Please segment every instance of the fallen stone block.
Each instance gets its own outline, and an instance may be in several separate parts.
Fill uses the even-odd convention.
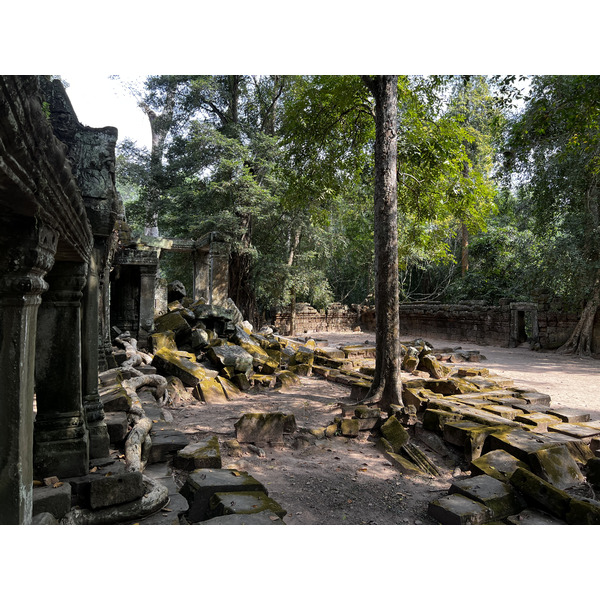
[[[227,400],[231,401],[237,399],[242,395],[241,390],[230,381],[224,377],[218,376],[215,379],[218,381],[222,388]]]
[[[407,431],[395,417],[391,416],[382,424],[380,429],[382,437],[386,439],[390,444],[394,453],[398,453],[402,447],[404,445],[409,441],[410,437]]]
[[[583,440],[589,441],[592,438],[600,435],[600,432],[594,428],[583,425],[573,423],[559,422],[561,423],[549,425],[548,430],[550,432],[559,433]]]
[[[513,525],[566,525],[566,523],[551,516],[536,510],[528,508],[515,515],[507,516],[506,523]]]
[[[251,491],[259,491],[267,494],[266,488],[258,481],[246,472],[229,469],[214,470],[210,469],[199,469],[190,473],[180,491],[189,503],[189,509],[186,515],[187,520],[193,523],[209,518],[209,500],[216,492]]]
[[[273,444],[283,444],[283,433],[286,420],[286,415],[282,413],[279,412],[275,413],[249,413],[245,414],[234,424],[237,440],[243,443],[264,444],[268,443]]]
[[[287,525],[280,517],[270,510],[264,510],[258,513],[250,513],[246,514],[240,513],[216,517],[194,524],[201,525]]]
[[[177,341],[185,339],[191,333],[191,328],[187,320],[182,315],[180,311],[172,311],[155,319],[154,324],[155,332],[160,333],[169,331],[173,333]]]
[[[571,525],[600,525],[600,502],[594,500],[573,498],[570,503],[569,509],[566,516],[567,523]]]
[[[487,405],[481,406],[481,409],[487,412],[491,412],[491,413],[503,418],[511,420],[515,420],[516,417],[525,414],[521,409],[517,409],[511,406],[499,405],[498,404],[492,405]]]
[[[142,475],[141,472],[126,472],[95,478],[90,478],[89,483],[89,505],[91,509],[96,509],[132,501],[141,497],[145,492]]]
[[[560,408],[553,408],[548,411],[548,414],[553,415],[560,418],[563,422],[570,423],[582,423],[591,421],[591,416],[589,412],[580,409]]]
[[[509,479],[509,483],[532,505],[541,509],[562,520],[566,520],[566,515],[569,509],[571,498],[567,493],[550,484],[540,477],[529,471],[518,467]]]
[[[526,400],[530,404],[537,404],[547,406],[549,406],[551,402],[551,397],[547,394],[542,393],[535,391],[522,391],[517,393],[519,397]]]
[[[222,465],[219,443],[216,435],[210,438],[193,444],[190,444],[178,451],[173,460],[173,464],[176,468],[191,471],[201,468],[207,468],[220,469]]]
[[[58,482],[62,484],[56,487],[50,486],[44,486],[34,487],[32,496],[33,500],[33,516],[42,513],[49,513],[59,520],[71,509],[71,487],[69,483],[63,482]]]
[[[431,502],[428,507],[428,515],[442,524],[453,525],[470,525],[485,524],[493,519],[493,513],[488,507],[481,503],[460,494],[453,494]]]
[[[338,435],[339,433],[339,423],[336,422],[324,428],[324,436],[328,438],[332,438]]]
[[[514,488],[508,484],[485,474],[459,481],[455,481],[451,486],[448,494],[460,494],[485,505],[491,510],[494,519],[501,519],[519,512],[526,507],[524,500],[516,494]]]
[[[464,418],[462,415],[449,411],[428,408],[424,413],[422,419],[422,425],[425,430],[432,431],[439,434],[443,434],[444,425],[449,422],[455,422],[460,421]]]
[[[245,373],[237,373],[230,378],[230,379],[233,384],[241,391],[247,391],[251,389],[252,385],[249,379]]]
[[[585,465],[594,455],[590,447],[595,438],[587,438],[581,439],[561,433],[553,432],[547,432],[549,433],[537,434],[548,443],[556,445],[565,445],[573,457],[579,464]]]
[[[410,442],[408,442],[401,448],[401,452],[422,471],[429,474],[434,477],[440,476],[440,472],[434,463],[429,459],[425,453],[420,450],[417,446]]]
[[[153,353],[157,352],[160,348],[166,347],[172,350],[178,350],[175,340],[175,335],[173,331],[162,331],[151,334],[148,338],[148,342]]]
[[[528,459],[532,472],[551,484],[556,487],[563,490],[582,483],[585,479],[573,457],[565,446],[557,446],[550,448],[542,449],[529,454]]]
[[[452,422],[445,422],[443,436],[445,441],[463,449],[466,459],[471,461],[481,456],[488,436],[494,433],[506,430],[498,427],[493,427],[466,420]]]
[[[485,474],[501,481],[507,482],[518,466],[529,470],[529,466],[524,462],[519,460],[504,450],[494,450],[483,455],[471,462],[471,472],[473,476]]]
[[[172,375],[178,378],[187,386],[194,387],[207,376],[203,367],[182,355],[180,352],[176,352],[167,348],[162,348],[155,353],[151,364],[161,373],[167,375]]]
[[[299,377],[290,371],[288,370],[282,370],[276,374],[277,381],[275,387],[281,387],[286,388],[295,385],[299,385],[300,381]]]
[[[518,428],[489,434],[484,447],[485,452],[496,450],[504,450],[518,459],[528,463],[528,455],[541,449],[548,448],[558,444],[544,436]]]
[[[541,413],[529,413],[515,416],[515,421],[526,425],[529,430],[534,432],[541,433],[548,431],[548,427],[563,422],[557,417],[552,415]]]
[[[133,402],[125,390],[120,384],[115,384],[117,385],[102,389],[99,392],[101,401],[105,412],[126,412],[130,410]]]
[[[189,444],[188,438],[182,433],[176,430],[165,428],[153,428],[150,433],[151,443],[152,443],[148,461],[149,464],[160,462],[164,462],[171,459],[181,449],[185,447]]]
[[[396,470],[405,475],[410,475],[422,477],[425,476],[429,476],[429,474],[423,471],[410,460],[401,455],[391,451],[388,449],[384,449],[386,444],[389,449],[389,443],[384,439],[382,439],[383,445],[379,445],[385,457],[388,461]]]
[[[104,421],[106,425],[110,441],[110,444],[118,446],[122,444],[126,437],[128,432],[128,425],[127,414],[124,412],[107,412],[105,414]]]
[[[358,419],[352,418],[350,419],[343,419],[340,424],[340,430],[342,435],[346,437],[357,437],[359,433],[359,427],[360,425]]]
[[[215,378],[206,378],[199,382],[194,388],[192,393],[195,398],[200,401],[209,404],[220,404],[227,403],[228,399],[222,385]]]
[[[258,491],[223,492],[219,491],[212,496],[209,502],[209,513],[211,517],[215,517],[233,514],[250,514],[259,513],[267,510],[272,512],[282,518],[288,513],[276,501],[268,497],[265,493]]]
[[[351,387],[350,396],[350,400],[353,402],[360,402],[366,398],[367,398],[371,385],[368,381],[359,381],[352,383]]]
[[[249,379],[250,382],[253,387],[264,388],[274,388],[277,382],[277,379],[275,375],[259,374],[252,374]]]

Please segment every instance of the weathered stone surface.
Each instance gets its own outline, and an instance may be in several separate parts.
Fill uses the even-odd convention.
[[[524,414],[522,410],[515,408],[511,406],[497,405],[491,405],[487,405],[481,406],[481,409],[506,419],[513,420],[518,416]]]
[[[174,404],[182,403],[187,404],[193,402],[193,395],[178,377],[168,376],[167,379],[167,390],[171,399]]]
[[[178,378],[187,386],[194,387],[205,378],[206,374],[205,369],[201,366],[182,355],[164,347],[156,352],[151,364],[156,367],[159,373],[166,375],[172,375]]]
[[[215,517],[233,514],[253,514],[268,510],[282,518],[288,513],[276,501],[268,497],[265,493],[258,491],[223,492],[219,491],[212,496],[209,502],[209,509],[211,516]]]
[[[173,331],[166,330],[168,331],[157,332],[152,334],[148,337],[148,341],[151,349],[154,353],[160,349],[164,347],[173,350],[178,350],[175,340],[175,335]]]
[[[343,419],[340,424],[340,430],[342,435],[348,437],[357,437],[359,433],[359,429],[360,425],[359,420],[354,418],[352,419]]]
[[[525,497],[528,502],[560,519],[565,520],[570,504],[570,496],[565,492],[553,486],[530,471],[518,467],[510,477],[509,482],[514,488]]]
[[[148,461],[151,465],[153,463],[166,461],[173,457],[178,451],[188,445],[189,441],[185,434],[175,430],[163,428],[153,428],[150,434],[152,445]]]
[[[442,524],[455,525],[483,524],[493,519],[493,515],[491,510],[483,504],[460,494],[453,494],[429,503],[427,514]]]
[[[220,382],[213,378],[208,377],[202,380],[195,386],[192,393],[195,398],[202,402],[209,404],[222,404],[228,402],[228,398]]]
[[[284,388],[299,384],[300,380],[298,376],[288,370],[282,370],[276,374],[277,382],[275,387],[284,387]]]
[[[233,400],[241,396],[241,391],[232,382],[225,378],[217,375],[216,379],[220,384],[226,397],[229,401]]]
[[[533,472],[556,487],[563,490],[582,483],[585,479],[578,466],[568,450],[565,446],[558,446],[550,448],[542,449],[529,454],[528,462]]]
[[[249,379],[251,384],[255,387],[270,388],[274,388],[277,382],[277,379],[275,375],[259,374],[253,374]]]
[[[231,381],[236,387],[242,391],[246,391],[251,389],[252,385],[249,379],[246,374],[242,373],[237,373],[231,377]]]
[[[380,447],[385,457],[391,465],[393,467],[401,473],[406,475],[410,475],[422,477],[427,475],[411,461],[397,453],[390,451],[391,446],[384,437],[379,441],[384,443]],[[384,449],[385,445],[389,449]]]
[[[161,510],[154,514],[137,521],[141,525],[180,525],[181,523],[180,518],[186,513],[189,508],[189,505],[187,501],[181,494],[175,493],[171,493],[168,497],[168,502]]]
[[[527,463],[529,453],[538,451],[538,450],[551,447],[557,444],[545,436],[517,428],[513,429],[494,433],[489,436],[486,441],[485,450],[504,450],[515,457]]]
[[[128,427],[127,414],[124,412],[107,412],[104,417],[104,421],[106,424],[111,445],[118,445],[122,443],[127,435]]]
[[[105,412],[127,412],[131,407],[132,401],[125,390],[120,384],[116,384],[116,385],[106,388],[100,390],[100,398]]]
[[[239,346],[231,345],[222,345],[220,346],[214,346],[208,349],[207,354],[208,358],[216,365],[220,368],[227,367],[233,367],[234,371],[238,373],[247,373],[253,368],[253,357],[245,350]]]
[[[559,408],[551,408],[547,413],[558,417],[563,421],[569,423],[578,423],[589,422],[591,418],[590,413],[586,411],[581,409]]]
[[[383,437],[390,443],[394,453],[399,453],[402,447],[409,441],[410,437],[408,433],[398,420],[392,416],[387,419],[381,426],[380,430]]]
[[[249,491],[260,491],[266,494],[267,490],[260,482],[246,472],[229,469],[214,470],[210,469],[197,469],[190,474],[179,492],[188,500],[189,510],[186,515],[187,520],[193,523],[207,519],[209,515],[209,500],[216,492]]]
[[[177,340],[185,339],[191,333],[191,328],[187,320],[182,315],[180,311],[174,311],[159,317],[154,321],[155,330],[157,333],[164,332],[173,332],[176,341]]]
[[[236,514],[231,514],[213,518],[197,523],[199,525],[278,525],[284,525],[286,524],[280,517],[270,510],[264,510],[258,513],[252,513],[246,514],[242,513]]]
[[[282,413],[277,412],[275,413],[249,413],[245,414],[235,423],[236,437],[239,442],[259,444],[269,443],[274,444],[283,444],[283,433],[286,422],[286,415]]]
[[[175,280],[167,284],[168,303],[170,303],[181,300],[186,297],[186,290],[184,285],[180,280]]]
[[[501,481],[507,482],[518,466],[529,470],[529,466],[524,462],[519,460],[504,450],[494,450],[483,455],[471,462],[471,471],[473,476],[486,474]]]
[[[217,436],[212,436],[211,438],[189,445],[178,451],[173,460],[173,465],[177,468],[190,471],[201,468],[207,468],[220,469],[222,465],[219,443]]]
[[[528,508],[515,515],[509,516],[506,520],[508,524],[515,525],[565,525],[565,522],[552,517],[544,513]]]
[[[95,478],[90,478],[89,497],[89,506],[93,509],[101,508],[135,500],[141,497],[145,491],[141,472],[126,472]]]
[[[541,433],[548,431],[548,427],[562,422],[558,417],[542,413],[529,413],[515,416],[515,421],[522,423],[531,431]]]
[[[570,503],[566,518],[567,523],[573,525],[600,525],[600,502],[589,499],[577,499],[573,498]]]
[[[431,377],[436,379],[440,379],[444,377],[449,373],[450,369],[441,365],[434,355],[430,354],[426,354],[420,358],[419,363],[419,368],[429,373]]]
[[[58,521],[56,517],[52,514],[48,512],[43,512],[37,514],[33,516],[31,524],[34,525],[58,525]]]
[[[502,519],[508,516],[519,512],[525,508],[525,503],[515,492],[511,486],[493,477],[484,474],[459,481],[455,481],[449,490],[449,494],[461,494],[485,505],[492,511],[493,518],[498,519]]]
[[[559,433],[583,440],[589,440],[593,437],[600,435],[599,431],[593,428],[573,423],[564,423],[562,422],[558,424],[552,424],[548,426],[548,431],[551,432]]]
[[[597,489],[600,489],[600,458],[596,457],[589,460],[586,465],[586,479],[591,485]]]
[[[339,434],[339,425],[338,423],[334,423],[324,428],[324,433],[325,437],[332,438]]]
[[[371,384],[365,381],[358,381],[351,384],[350,400],[353,402],[359,402],[365,399],[368,395],[371,385]]]
[[[504,430],[500,427],[492,427],[466,420],[453,422],[449,421],[444,424],[444,438],[447,442],[460,447],[464,450],[465,458],[470,461],[475,459],[481,456],[486,441],[489,435]]]
[[[71,508],[71,487],[69,483],[63,482],[61,486],[56,487],[50,486],[33,487],[33,516],[42,513],[49,513],[57,519],[61,519]]]
[[[444,410],[428,409],[423,413],[422,423],[424,429],[438,433],[443,435],[444,426],[446,423],[460,421],[463,419],[463,415]]]
[[[205,348],[210,342],[210,338],[209,334],[206,330],[199,328],[193,328],[191,332],[189,345],[196,351],[200,349]]]

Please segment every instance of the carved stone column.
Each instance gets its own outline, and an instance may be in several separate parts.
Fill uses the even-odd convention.
[[[140,277],[139,319],[138,344],[139,347],[146,347],[148,336],[153,331],[154,315],[154,302],[157,268],[155,264],[146,266],[144,265],[139,267]]]
[[[58,262],[47,277],[49,289],[43,296],[38,316],[36,359],[36,386],[37,414],[34,426],[34,470],[37,476],[52,476],[67,477],[87,474],[89,467],[89,439],[82,402],[81,306],[82,290],[86,283],[87,263]]]
[[[33,443],[33,416],[35,352],[37,316],[41,293],[48,287],[43,278],[45,274],[53,265],[58,236],[53,230],[37,223],[33,219],[1,216],[0,221],[0,470],[0,524],[30,524],[32,519]]]
[[[89,452],[90,458],[101,458],[109,455],[110,441],[106,424],[104,420],[104,412],[98,389],[99,333],[99,297],[100,293],[99,284],[98,264],[101,263],[104,252],[104,246],[101,242],[95,244],[89,264],[87,283],[84,289],[83,298],[82,345],[82,368],[83,372],[82,381],[83,403],[86,423],[89,434]]]

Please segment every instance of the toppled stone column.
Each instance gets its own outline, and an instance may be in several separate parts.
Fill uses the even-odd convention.
[[[37,415],[34,426],[34,470],[39,477],[49,476],[68,477],[87,474],[89,466],[89,440],[82,401],[81,310],[82,289],[86,283],[87,263],[58,262],[47,277],[49,290],[43,295],[38,317],[38,323],[35,372],[36,382]]]
[[[43,277],[53,264],[58,238],[56,232],[35,222],[33,218],[2,215],[0,219],[0,468],[0,524],[30,524],[32,519],[32,491],[33,469],[31,450],[33,443],[33,415],[35,338],[38,308],[41,301],[40,295],[48,286]]]

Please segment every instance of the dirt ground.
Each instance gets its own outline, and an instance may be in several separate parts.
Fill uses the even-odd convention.
[[[289,525],[337,525],[341,524],[414,525],[436,524],[427,514],[428,503],[446,494],[453,480],[470,476],[464,457],[443,443],[434,435],[422,430],[413,440],[441,470],[441,477],[431,478],[402,475],[393,468],[375,446],[375,439],[367,432],[361,432],[358,438],[335,437],[330,439],[303,441],[295,435],[288,438],[283,447],[264,447],[265,457],[249,451],[240,457],[228,455],[224,442],[235,437],[234,423],[245,413],[277,411],[294,414],[298,428],[330,425],[336,416],[341,416],[341,404],[350,404],[349,388],[313,376],[301,378],[301,385],[283,390],[266,390],[245,394],[237,401],[224,404],[189,404],[171,407],[174,425],[194,441],[216,434],[221,444],[223,467],[247,471],[266,486],[270,496],[288,511],[283,521]],[[598,386],[599,360],[567,357],[550,352],[533,352],[526,348],[510,349],[428,338],[435,348],[460,347],[465,350],[479,350],[486,358],[480,365],[500,375],[511,378],[516,383],[550,394],[553,406],[588,409],[593,420],[600,419],[600,392]],[[366,333],[308,333],[301,335],[327,341],[329,346],[368,342],[374,344],[374,335]],[[407,340],[420,337],[416,334],[403,336]]]

